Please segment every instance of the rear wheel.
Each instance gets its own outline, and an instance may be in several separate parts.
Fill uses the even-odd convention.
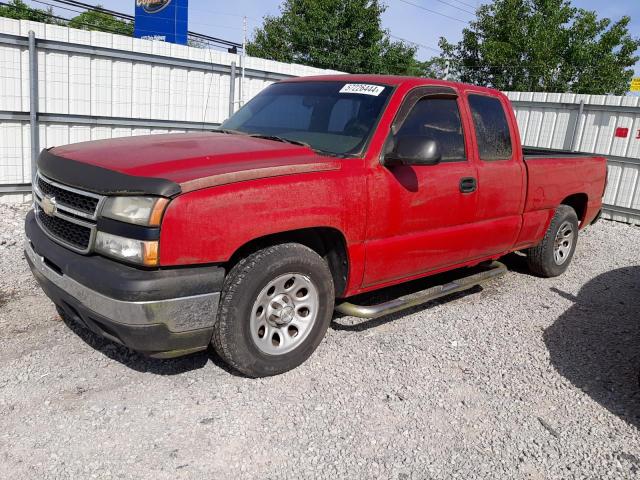
[[[578,219],[575,211],[567,205],[560,205],[557,210],[541,243],[527,251],[527,258],[529,267],[534,273],[547,278],[558,276],[565,272],[572,260],[578,240]]]
[[[233,368],[251,377],[261,377],[279,374],[299,366],[310,356],[322,340],[331,321],[334,303],[334,288],[331,273],[326,262],[314,251],[300,244],[290,243],[266,248],[250,255],[239,262],[229,273],[225,281],[217,320],[212,341],[215,351]]]

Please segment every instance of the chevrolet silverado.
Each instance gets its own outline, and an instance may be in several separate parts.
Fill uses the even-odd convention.
[[[206,349],[210,344],[229,365],[247,376],[258,377],[282,373],[303,363],[321,342],[336,310],[365,318],[388,314],[476,284],[505,271],[497,259],[513,251],[523,252],[533,273],[545,278],[563,274],[573,256],[580,230],[598,218],[606,180],[606,159],[560,151],[523,149],[511,104],[501,92],[470,85],[418,78],[363,75],[337,75],[292,79],[274,84],[263,90],[213,132],[115,138],[44,149],[40,156],[34,187],[34,207],[26,219],[26,257],[37,280],[62,316],[82,324],[97,334],[154,357],[168,358]],[[348,297],[454,269],[471,272],[467,277],[376,305],[355,305]]]

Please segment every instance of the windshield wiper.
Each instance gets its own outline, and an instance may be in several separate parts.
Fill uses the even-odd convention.
[[[351,154],[342,154],[324,150],[312,147],[311,145],[305,142],[289,139],[275,135],[252,133],[247,135],[254,138],[265,139],[270,140],[302,146],[309,148],[315,152],[321,155],[334,157],[339,158],[350,158],[357,157],[357,155]],[[242,132],[231,131],[237,133],[244,133]]]
[[[233,134],[244,134],[246,133],[237,130],[221,128],[216,128],[212,130],[209,130],[214,133]]]
[[[351,158],[359,158],[359,155],[350,153],[338,154],[340,153],[329,153],[330,156],[334,156],[338,158],[348,159]]]
[[[270,140],[302,146],[308,147],[309,148],[313,148],[309,144],[304,142],[290,139],[273,135],[254,133],[248,135],[251,137]]]

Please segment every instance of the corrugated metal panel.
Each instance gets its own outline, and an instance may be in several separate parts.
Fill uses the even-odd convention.
[[[596,95],[551,94],[523,92],[507,92],[507,96],[511,99],[516,115],[523,144],[528,146],[571,150],[572,144],[576,151],[598,154],[608,157],[608,184],[604,199],[606,206],[604,217],[635,224],[640,224],[640,97],[628,97]],[[620,128],[629,130],[626,135],[617,137],[615,132]],[[584,102],[580,116],[580,102]]]
[[[165,120],[217,124],[225,120],[229,111],[230,76],[227,69],[234,61],[238,67],[237,74],[241,73],[239,56],[228,53],[130,38],[102,32],[92,32],[33,22],[0,18],[0,34],[26,36],[33,30],[38,40],[65,42],[71,48],[77,45],[104,47],[122,52],[122,57],[70,51],[63,48],[38,50],[39,113],[128,118],[142,120]],[[0,114],[6,114],[0,122],[0,184],[27,183],[30,177],[30,144],[29,121],[11,119],[12,113],[29,111],[29,52],[25,44],[0,43]],[[122,125],[94,125],[44,122],[40,124],[41,148],[101,138],[183,131],[177,128],[144,128]],[[243,97],[247,100],[272,83],[271,75],[310,75],[335,72],[247,57],[245,67],[249,70],[245,79]],[[126,53],[166,56],[167,64],[153,60],[127,58]],[[186,60],[189,66],[171,65],[176,58]],[[240,89],[237,83],[236,96]]]
[[[33,30],[37,38],[81,45],[110,48],[123,52],[116,57],[60,50],[38,50],[39,109],[41,113],[127,118],[142,120],[167,120],[215,124],[223,121],[229,114],[230,75],[219,67],[228,68],[235,61],[240,75],[240,57],[227,53],[129,38],[101,32],[90,32],[52,25],[0,18],[0,33],[25,36]],[[604,202],[619,209],[608,214],[619,220],[640,222],[640,137],[640,98],[518,92],[507,92],[513,103],[524,145],[561,149],[574,149],[609,156],[609,182]],[[29,112],[29,82],[28,51],[27,46],[2,44],[0,48],[0,112]],[[22,183],[30,181],[30,127],[26,120],[0,120],[0,183]],[[40,127],[41,146],[45,147],[94,139],[182,130],[175,128],[143,128],[119,124],[113,125],[42,123]],[[245,79],[241,99],[240,78],[236,80],[236,105],[251,98],[274,81],[269,75],[310,75],[336,72],[248,57],[245,66],[250,73]],[[167,56],[168,64],[129,58],[127,52]],[[174,58],[202,63],[193,68],[169,64]],[[618,127],[630,128],[627,138],[615,138],[614,133]],[[583,114],[578,115],[581,100],[584,104]]]

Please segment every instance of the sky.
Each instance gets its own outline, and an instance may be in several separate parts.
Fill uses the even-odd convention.
[[[383,24],[394,38],[398,37],[420,45],[417,56],[420,60],[425,60],[437,54],[438,39],[443,36],[453,43],[460,39],[462,30],[468,21],[474,18],[473,11],[483,2],[478,0],[382,0],[388,7],[383,16]],[[247,15],[250,34],[260,24],[263,16],[278,14],[281,0],[189,0],[189,30],[239,42],[243,36],[242,17]],[[616,20],[626,14],[632,18],[630,30],[635,37],[640,37],[640,0],[573,0],[573,6],[596,11],[600,17],[606,17]],[[105,8],[133,14],[135,0],[82,0],[86,3],[97,4],[101,3]],[[61,8],[53,8],[58,15],[66,17],[75,15],[75,13]],[[39,1],[27,0],[29,4],[43,8],[51,1],[45,0]],[[640,76],[640,62],[636,67],[636,71]]]

